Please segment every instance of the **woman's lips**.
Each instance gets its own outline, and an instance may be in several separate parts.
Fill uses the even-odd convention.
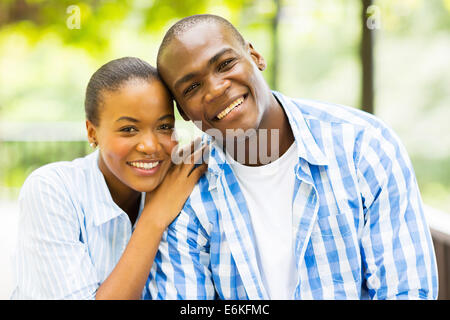
[[[134,171],[140,175],[146,175],[144,176],[152,175],[158,171],[161,166],[162,161],[129,161],[131,162],[127,162],[127,163]]]

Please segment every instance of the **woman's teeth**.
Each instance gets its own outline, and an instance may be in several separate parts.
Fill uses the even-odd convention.
[[[137,168],[149,170],[155,167],[159,164],[159,161],[155,162],[130,162],[129,164],[132,166]]]
[[[240,98],[236,100],[227,107],[227,108],[217,115],[217,118],[220,120],[226,116],[229,113],[236,107],[243,103],[244,99],[242,96],[241,98]]]

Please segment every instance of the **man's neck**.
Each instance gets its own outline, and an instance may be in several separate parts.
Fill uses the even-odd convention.
[[[263,115],[258,129],[252,134],[240,139],[234,138],[230,141],[226,141],[224,146],[228,153],[238,162],[248,166],[261,166],[276,160],[280,157],[287,151],[294,141],[294,136],[287,117],[283,108],[273,95],[273,102]]]

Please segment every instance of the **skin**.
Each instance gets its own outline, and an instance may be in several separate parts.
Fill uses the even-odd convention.
[[[126,212],[132,224],[137,219],[141,192],[147,192],[146,203],[128,244],[118,263],[108,277],[97,290],[96,299],[139,299],[152,265],[163,232],[178,214],[199,178],[206,170],[206,163],[192,170],[196,159],[202,155],[204,148],[188,154],[191,159],[175,166],[171,161],[171,154],[178,142],[171,139],[175,121],[170,96],[161,81],[129,80],[116,91],[101,91],[102,101],[99,111],[99,123],[95,125],[87,119],[86,123],[89,141],[99,145],[99,167],[104,176],[114,202]],[[158,166],[150,170],[136,169],[130,164],[138,162],[150,162],[159,160]]]
[[[208,23],[200,23],[174,38],[162,53],[158,62],[158,67],[160,74],[175,98],[181,114],[187,120],[201,123],[200,129],[206,132],[212,129],[219,130],[224,139],[218,142],[223,144],[227,150],[236,150],[240,142],[245,144],[245,159],[242,164],[255,165],[249,161],[249,137],[244,134],[236,135],[231,139],[226,136],[227,129],[241,129],[245,132],[251,129],[255,129],[258,146],[260,137],[260,129],[267,129],[270,137],[270,130],[279,130],[279,139],[273,143],[278,143],[279,153],[275,158],[282,155],[294,141],[293,135],[286,116],[282,108],[272,94],[261,72],[266,68],[266,63],[263,57],[247,42],[243,45],[237,41],[227,29],[218,24]],[[240,97],[244,98],[244,102],[219,121],[216,116]],[[268,145],[269,154],[272,142],[269,138]],[[257,165],[262,165],[258,158]]]

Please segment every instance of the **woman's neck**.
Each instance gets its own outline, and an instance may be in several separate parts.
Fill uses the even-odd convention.
[[[141,193],[136,191],[129,188],[118,188],[120,189],[110,188],[108,184],[113,201],[128,215],[128,216],[132,224],[133,225],[136,220],[139,213]]]
[[[139,212],[140,203],[140,199],[141,193],[137,191],[132,189],[124,184],[115,176],[111,172],[106,166],[100,157],[98,164],[99,168],[103,175],[110,193],[113,200],[129,217],[132,223],[135,221]]]

